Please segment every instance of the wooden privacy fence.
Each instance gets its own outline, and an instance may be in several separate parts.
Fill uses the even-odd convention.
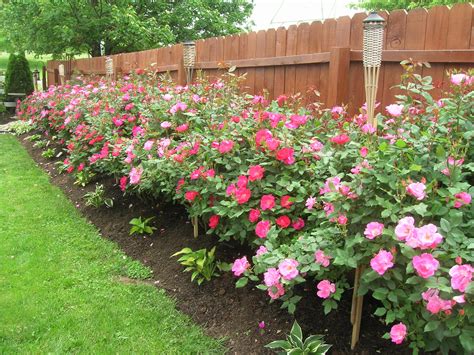
[[[329,105],[348,103],[352,112],[365,102],[363,77],[362,56],[363,20],[368,13],[357,13],[352,18],[348,16],[281,28],[196,41],[196,60],[195,69],[201,70],[210,77],[217,77],[222,71],[222,66],[236,66],[238,74],[247,73],[242,89],[253,94],[258,94],[267,89],[270,99],[282,94],[293,94],[317,90],[320,94],[318,100]],[[453,68],[468,69],[474,65],[474,30],[473,5],[465,3],[451,7],[440,6],[429,9],[401,10],[379,13],[386,21],[383,57],[377,100],[384,106],[392,102],[397,91],[391,88],[399,82],[403,70],[399,63],[405,59],[429,62],[432,67],[420,69],[419,74],[432,76],[436,86],[435,97],[448,82],[446,71]],[[183,63],[183,46],[179,44],[162,48],[132,53],[113,55],[115,74],[126,73],[138,68],[153,68],[159,72],[169,72],[177,83],[184,84],[186,78]],[[89,75],[105,75],[105,57],[73,60],[69,64],[69,72],[74,71]],[[59,84],[58,65],[67,62],[49,61],[47,65],[49,84]]]

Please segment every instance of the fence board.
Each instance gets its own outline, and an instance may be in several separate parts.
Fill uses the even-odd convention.
[[[282,67],[275,68],[274,89],[274,94],[276,97],[285,93],[285,88],[284,84],[285,76],[285,69],[286,68]],[[287,32],[284,27],[277,28],[276,37],[276,41],[275,56],[284,56],[286,53],[286,39]]]
[[[264,70],[264,83],[263,87],[268,91],[268,95],[270,99],[274,99],[274,85],[275,71],[275,67],[266,67]],[[273,30],[266,31],[265,46],[265,57],[276,57],[276,32],[273,28]]]
[[[246,79],[241,85],[241,89],[251,93],[259,93],[267,89],[270,99],[282,94],[290,95],[300,92],[305,93],[309,87],[321,93],[318,101],[327,102],[329,88],[332,101],[343,98],[349,100],[349,112],[353,113],[364,101],[362,58],[362,21],[368,14],[360,13],[350,18],[346,16],[321,22],[255,32],[196,41],[196,68],[202,70],[203,75],[214,78],[223,73],[219,63],[237,66],[236,74],[246,74]],[[429,10],[417,9],[407,12],[402,10],[378,13],[387,20],[384,45],[383,62],[380,74],[377,101],[382,103],[380,110],[392,101],[396,91],[390,88],[399,82],[401,71],[400,60],[411,58],[432,63],[430,68],[424,68],[421,74],[432,76],[437,89],[434,93],[435,97],[441,93],[441,88],[449,83],[447,69],[472,67],[474,60],[474,25],[473,4],[455,4],[451,9],[445,6],[434,7]],[[158,72],[170,71],[173,79],[183,81],[182,58],[182,44],[139,52],[112,55],[117,76],[139,68],[145,69],[156,62]],[[72,70],[89,75],[105,75],[105,58],[79,58],[71,62]],[[57,83],[58,79],[56,73],[62,61],[48,61],[47,66],[49,84]],[[333,59],[331,76],[345,83],[329,86],[329,58]],[[314,95],[307,97],[307,103],[316,100]],[[343,50],[334,50],[336,46]]]

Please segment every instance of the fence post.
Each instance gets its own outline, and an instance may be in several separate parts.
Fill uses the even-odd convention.
[[[47,82],[47,70],[46,66],[43,66],[42,69],[42,90],[45,91],[46,91],[47,87],[48,87]]]
[[[186,85],[186,71],[184,65],[184,53],[183,46],[181,43],[180,48],[180,52],[178,64],[178,69],[177,84],[180,85]]]
[[[328,78],[328,90],[327,103],[328,107],[348,102],[349,92],[349,84],[350,52],[350,48],[346,47],[333,47],[330,51],[329,73]]]

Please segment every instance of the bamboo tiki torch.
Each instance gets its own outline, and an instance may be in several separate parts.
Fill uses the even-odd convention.
[[[375,114],[374,114],[379,75],[382,58],[383,40],[384,34],[385,20],[375,12],[371,12],[369,16],[363,21],[363,56],[364,76],[368,122],[375,128],[377,128],[377,124]]]
[[[193,70],[195,65],[196,51],[195,42],[193,41],[185,41],[183,44],[183,63],[186,73],[186,84],[190,84],[192,82],[193,74]]]
[[[383,41],[384,33],[385,20],[375,12],[371,12],[367,18],[363,22],[363,55],[364,77],[366,101],[367,122],[377,130],[377,121],[375,115],[375,106],[379,75],[382,58]],[[358,292],[361,276],[364,270],[364,265],[358,265],[355,272],[353,296],[352,298],[351,321],[353,326],[351,344],[351,349],[354,349],[358,342],[360,335],[360,331],[363,301],[363,296],[359,296]]]

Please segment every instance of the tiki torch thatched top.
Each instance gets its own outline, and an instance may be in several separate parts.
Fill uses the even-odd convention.
[[[375,12],[371,12],[369,16],[363,21],[364,25],[363,26],[364,29],[363,34],[363,63],[365,67],[379,67],[381,64],[383,44],[383,39],[385,23],[385,20]]]
[[[183,51],[184,67],[186,68],[190,68],[194,67],[195,63],[196,51],[195,42],[193,41],[185,41],[183,44]]]

